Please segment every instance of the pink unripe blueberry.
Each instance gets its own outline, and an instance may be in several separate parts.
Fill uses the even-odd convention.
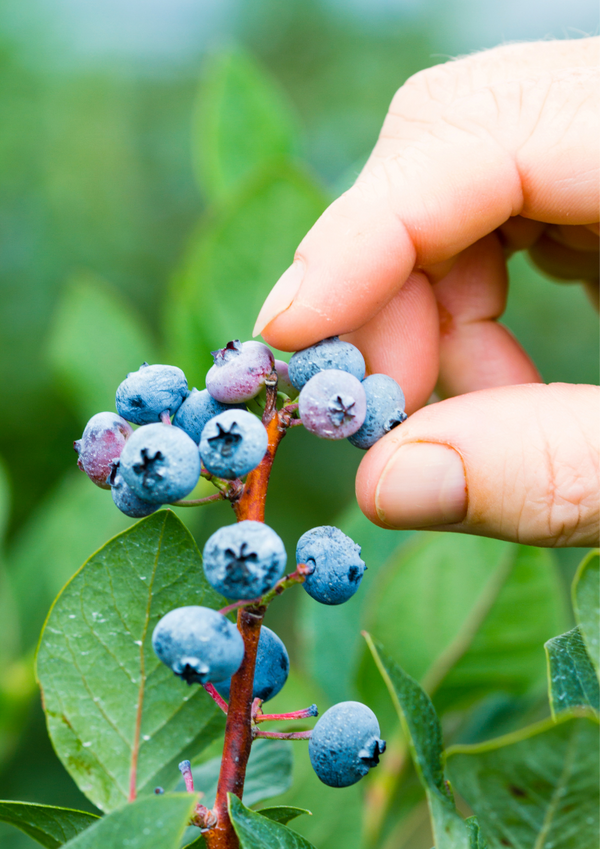
[[[353,435],[363,424],[366,414],[366,393],[359,380],[347,372],[335,369],[318,372],[302,388],[299,398],[299,412],[301,420],[307,430],[322,438],[331,439],[341,439]]]
[[[257,341],[249,341],[242,343],[237,339],[228,343],[224,348],[213,352],[214,364],[209,370],[206,376],[206,387],[211,396],[220,402],[229,404],[247,401],[255,397],[260,391],[267,377],[272,373],[274,366],[274,356],[267,346]]]
[[[108,412],[102,412],[93,416],[87,423],[81,438],[73,443],[75,450],[78,454],[77,466],[98,486],[104,489],[112,489],[107,481],[112,469],[112,461],[119,458],[126,441],[132,433],[132,429],[128,422],[116,413]]]
[[[293,385],[289,377],[289,368],[287,362],[275,359],[275,368],[278,378],[278,392],[284,393],[291,399],[298,397],[298,390]]]

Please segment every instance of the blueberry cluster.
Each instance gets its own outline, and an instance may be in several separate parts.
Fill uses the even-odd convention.
[[[259,464],[267,450],[268,440],[266,429],[258,418],[246,409],[246,402],[257,396],[270,376],[277,375],[273,355],[268,346],[253,341],[242,343],[236,340],[213,354],[215,363],[206,376],[207,389],[190,391],[183,371],[175,366],[144,363],[138,371],[129,374],[116,391],[116,413],[104,412],[96,414],[88,423],[81,438],[74,443],[79,467],[100,487],[111,490],[115,505],[127,515],[136,518],[149,515],[162,505],[182,500],[195,488],[203,468],[208,473],[224,480],[234,480],[247,474]],[[130,424],[139,426],[134,432]]]
[[[270,387],[272,405],[275,391],[289,418],[298,414],[303,425],[318,436],[331,439],[346,438],[364,450],[405,419],[403,390],[384,374],[365,377],[365,361],[356,347],[334,336],[293,355],[288,365],[276,359],[263,343],[233,341],[213,353],[214,364],[206,375],[206,390],[189,389],[184,373],[176,366],[143,364],[138,371],[129,374],[116,391],[116,413],[100,412],[89,421],[80,440],[74,443],[80,467],[99,487],[110,489],[116,506],[130,517],[144,517],[165,505],[183,500],[195,487],[201,474],[213,478],[219,487],[243,486],[239,479],[258,467],[268,451],[268,434],[264,423],[246,407],[257,403],[265,386]],[[198,606],[185,606],[166,613],[155,626],[152,639],[155,655],[186,683],[207,686],[215,699],[229,700],[232,679],[244,660],[244,642],[239,631],[226,615],[232,607],[254,604],[265,607],[269,600],[293,582],[299,582],[314,600],[328,606],[347,602],[359,588],[366,568],[359,546],[335,526],[311,528],[297,541],[296,571],[285,577],[287,554],[278,533],[262,522],[245,519],[218,529],[203,546],[203,567],[208,584],[233,603],[221,612]],[[365,705],[347,701],[330,708],[318,721],[310,737],[309,754],[315,772],[324,783],[337,788],[355,783],[375,765],[385,748],[375,716]],[[283,688],[289,673],[289,656],[281,639],[272,630],[262,626],[257,650],[253,694],[259,705],[273,698]],[[318,715],[314,706],[289,718]]]

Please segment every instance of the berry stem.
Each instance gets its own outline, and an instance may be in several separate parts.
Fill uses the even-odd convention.
[[[212,495],[197,499],[192,499],[186,500],[182,499],[174,502],[171,502],[172,506],[189,507],[201,506],[210,503],[224,500],[226,495],[221,491]]]
[[[203,683],[202,686],[208,694],[225,714],[229,713],[228,712],[228,704],[221,696],[215,688],[211,683]]]
[[[164,424],[168,425],[172,425],[170,415],[168,410],[164,410],[160,415],[160,421]]]
[[[234,610],[244,607],[259,605],[263,602],[260,596],[255,599],[247,600],[241,600],[234,602],[218,611],[223,615],[226,615]]]
[[[194,793],[194,784],[190,761],[188,760],[183,760],[179,765],[179,769],[183,777],[185,784],[187,792]]]
[[[318,714],[317,706],[314,704],[308,708],[293,712],[281,714],[264,714],[260,712],[257,712],[254,717],[254,722],[258,723],[266,721],[284,721],[304,719],[317,716]]]
[[[312,734],[312,730],[297,732],[270,732],[255,728],[253,731],[253,737],[258,738],[278,739],[285,740],[309,740]]]

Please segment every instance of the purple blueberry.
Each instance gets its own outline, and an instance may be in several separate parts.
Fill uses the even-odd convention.
[[[126,515],[133,518],[141,518],[147,516],[160,509],[161,504],[151,503],[138,498],[125,481],[119,471],[119,463],[116,463],[113,471],[109,479],[112,481],[111,486],[111,491],[113,500],[118,509]]]
[[[322,438],[331,439],[341,439],[352,435],[360,428],[364,421],[366,413],[366,395],[361,383],[356,377],[344,371],[330,369],[319,372],[304,385],[299,395],[299,412],[301,420],[307,430]]]
[[[333,369],[348,372],[360,381],[365,377],[365,361],[360,351],[350,343],[342,341],[335,336],[322,340],[314,345],[295,353],[291,358],[289,364],[289,378],[296,389],[300,391],[311,378],[321,371]]]
[[[153,648],[158,658],[176,674],[188,683],[204,683],[223,680],[235,674],[241,664],[244,654],[244,644],[241,635],[234,624],[219,612],[206,607],[194,606],[187,606],[172,610],[160,619],[154,630],[152,637]]]
[[[126,420],[115,413],[109,412],[102,412],[93,416],[86,425],[82,437],[73,443],[74,448],[78,455],[77,466],[98,486],[104,489],[111,489],[108,479],[112,468],[112,461],[118,459],[127,440],[132,433],[132,428]]]
[[[207,470],[216,476],[227,479],[235,479],[248,473],[260,463],[264,456],[268,446],[268,434],[263,424],[257,417],[245,410],[230,409],[212,418],[203,429],[200,444],[200,455]]]
[[[261,630],[258,644],[253,686],[253,698],[259,698],[264,702],[271,699],[280,692],[287,680],[289,672],[289,657],[283,641],[271,630],[263,625]],[[230,695],[231,677],[221,682],[215,682],[215,687],[223,698],[228,702]]]
[[[283,393],[292,399],[298,397],[298,391],[291,382],[289,378],[289,367],[286,362],[275,359],[275,368],[278,378],[278,391]]]
[[[267,377],[272,373],[274,366],[274,356],[267,346],[257,341],[249,341],[242,343],[238,340],[232,340],[224,348],[213,352],[214,364],[209,370],[206,376],[206,387],[211,396],[222,403],[231,404],[247,401],[255,397],[260,391]]]
[[[206,577],[211,586],[227,598],[236,600],[257,598],[271,590],[284,573],[287,558],[283,543],[278,535],[268,526],[261,522],[244,520],[235,524],[220,528],[208,539],[203,552],[203,564]]]
[[[379,763],[379,756],[385,751],[386,743],[380,737],[380,728],[376,717],[372,710],[359,702],[347,701],[335,705],[325,712],[316,723],[309,741],[309,755],[312,766],[319,779],[325,784],[332,787],[347,787],[357,782]]]
[[[245,405],[241,404],[230,405],[224,404],[214,399],[206,389],[199,391],[194,387],[175,415],[172,423],[186,432],[195,442],[199,445],[203,429],[209,420],[232,407],[239,409],[245,409]]]
[[[296,564],[307,564],[312,570],[305,579],[303,587],[310,596],[321,603],[331,605],[343,604],[357,591],[367,567],[361,557],[361,547],[339,529],[331,526],[320,526],[307,531],[298,542],[296,552]]]
[[[160,421],[163,411],[173,416],[189,393],[186,379],[182,370],[173,366],[157,364],[151,365],[144,363],[138,371],[129,373],[117,389],[116,398],[117,411],[127,420],[139,425],[154,423]]]
[[[141,427],[132,434],[121,455],[119,471],[125,481],[138,498],[152,503],[163,504],[174,502],[185,497],[196,485],[200,476],[201,466],[198,447],[190,437],[182,430],[169,424],[158,423]]]
[[[407,415],[404,411],[405,403],[404,392],[394,379],[384,374],[375,374],[369,376],[361,382],[366,394],[367,408],[365,420],[359,430],[349,437],[349,441],[355,446],[362,449],[368,449],[387,433],[407,419]]]

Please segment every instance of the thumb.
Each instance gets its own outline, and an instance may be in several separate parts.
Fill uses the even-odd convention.
[[[423,408],[377,443],[366,455],[357,474],[357,497],[362,510],[371,520],[385,528],[425,528],[470,533],[539,546],[589,546],[598,545],[599,499],[600,388],[589,385],[530,384],[489,389],[451,398]]]

